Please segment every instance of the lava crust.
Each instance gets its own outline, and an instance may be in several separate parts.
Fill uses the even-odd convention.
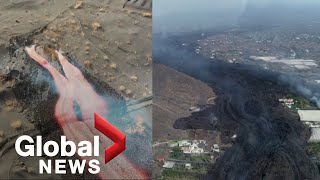
[[[227,150],[216,162],[205,178],[210,179],[279,179],[320,179],[318,168],[310,161],[305,150],[307,141],[311,135],[310,131],[299,119],[298,115],[290,110],[284,109],[278,101],[280,97],[290,93],[289,88],[279,81],[281,75],[276,73],[265,70],[252,66],[237,64],[232,64],[219,61],[213,61],[202,56],[190,53],[188,50],[182,50],[175,38],[173,41],[157,40],[153,54],[155,60],[159,63],[167,65],[204,82],[214,89],[217,94],[216,104],[200,112],[194,113],[190,117],[179,119],[175,122],[174,127],[180,129],[211,129],[218,128],[224,136],[231,136],[237,133],[237,137],[232,147]],[[213,117],[217,117],[218,121],[215,125]]]

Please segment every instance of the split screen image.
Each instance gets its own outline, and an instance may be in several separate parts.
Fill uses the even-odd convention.
[[[298,0],[150,0],[68,0],[64,1],[30,0],[13,0],[0,2],[0,179],[151,179],[266,180],[316,180],[320,178],[320,37],[319,12],[320,2],[313,0],[302,1]]]

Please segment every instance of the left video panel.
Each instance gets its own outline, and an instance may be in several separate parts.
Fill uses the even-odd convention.
[[[122,1],[115,0],[105,1],[94,0],[70,1],[54,1],[36,0],[26,1],[14,0],[1,3],[0,8],[0,139],[0,179],[147,179],[151,177],[152,157],[152,90],[152,55],[151,42],[152,0]]]

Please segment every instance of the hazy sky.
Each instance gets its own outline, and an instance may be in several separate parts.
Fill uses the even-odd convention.
[[[195,29],[199,28],[202,26],[216,26],[213,24],[220,24],[220,21],[228,21],[230,22],[235,21],[245,7],[242,0],[232,0],[222,1],[217,4],[217,0],[155,0],[153,3],[153,16],[154,14],[153,23],[153,29],[157,31],[157,30],[161,29],[170,31],[171,30],[175,31],[175,30],[188,28]]]
[[[198,29],[213,28],[227,25],[230,26],[238,23],[243,14],[255,9],[268,9],[262,14],[253,14],[260,12],[253,11],[252,16],[261,15],[266,16],[270,16],[274,19],[277,19],[273,13],[273,9],[283,8],[283,12],[287,12],[294,8],[300,8],[308,13],[308,8],[318,6],[320,10],[320,0],[153,0],[153,28],[154,32],[163,31],[189,31]],[[289,15],[287,14],[279,14],[279,9],[276,13],[279,17]]]
[[[220,0],[221,2],[216,1],[218,0],[155,0],[154,3],[153,10],[155,11],[155,15],[160,15],[176,13],[181,13],[199,11],[222,11],[234,9],[240,9],[245,3],[246,0]]]

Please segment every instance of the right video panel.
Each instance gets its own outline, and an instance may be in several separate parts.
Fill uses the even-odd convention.
[[[282,180],[319,179],[320,157],[320,15],[320,1],[312,0],[305,1],[297,0],[182,0],[154,0],[153,5],[153,137],[153,156],[154,160],[153,179],[178,179],[257,180],[262,179],[269,180],[278,179]]]

